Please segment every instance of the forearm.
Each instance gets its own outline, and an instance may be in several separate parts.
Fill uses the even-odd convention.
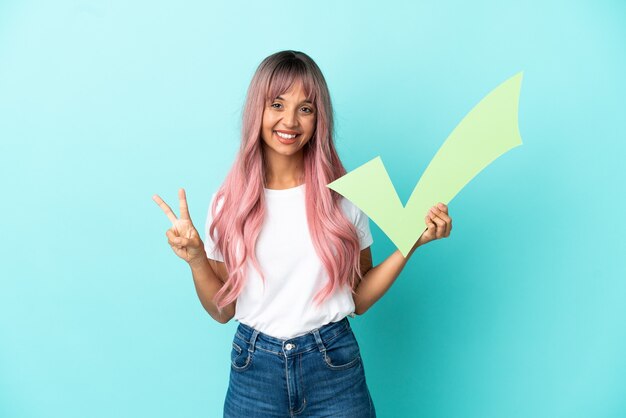
[[[234,302],[223,308],[221,314],[218,310],[217,306],[213,301],[214,296],[222,287],[223,283],[215,273],[209,264],[206,256],[196,261],[188,263],[192,272],[195,288],[202,305],[212,318],[221,323],[226,323],[234,316],[235,310]]]
[[[381,263],[368,271],[363,277],[357,288],[354,296],[355,308],[355,314],[362,315],[385,294],[398,277],[414,251],[420,246],[418,241],[405,258],[399,250],[397,250]]]

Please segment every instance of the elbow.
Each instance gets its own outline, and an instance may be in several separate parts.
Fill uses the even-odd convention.
[[[354,313],[359,316],[364,314],[367,310],[367,308],[362,307],[356,304],[355,305]]]
[[[232,318],[233,317],[227,317],[219,316],[216,318],[214,318],[217,322],[221,324],[225,324],[229,322]]]
[[[225,307],[224,306],[221,310],[218,306],[214,306],[207,310],[212,318],[216,320],[219,324],[226,324],[235,316],[236,310],[235,306],[235,302],[232,303]]]
[[[225,324],[229,322],[234,316],[233,314],[229,314],[223,313],[222,315],[218,314],[216,318],[214,318],[215,320],[221,324]]]
[[[216,311],[218,312],[213,313],[209,312],[212,318],[216,321],[221,324],[225,324],[229,322],[234,316],[234,312]]]

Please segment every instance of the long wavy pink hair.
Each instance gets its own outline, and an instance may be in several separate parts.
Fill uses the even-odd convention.
[[[360,248],[356,228],[344,214],[340,206],[341,195],[325,186],[346,173],[335,148],[333,138],[333,112],[327,84],[319,67],[308,55],[298,51],[287,50],[274,53],[263,60],[257,69],[250,83],[243,112],[242,138],[240,148],[232,167],[216,194],[211,210],[213,218],[209,233],[223,256],[229,276],[224,286],[215,296],[214,301],[220,310],[235,300],[242,290],[246,276],[246,260],[248,256],[264,282],[264,276],[255,254],[256,241],[262,226],[265,210],[265,164],[261,134],[263,112],[267,102],[288,91],[295,81],[301,81],[307,98],[312,101],[318,114],[314,135],[303,148],[307,222],[314,247],[329,277],[329,281],[313,299],[318,305],[342,285],[349,285],[352,289],[357,276],[361,278],[359,258]],[[221,200],[221,209],[216,211]]]

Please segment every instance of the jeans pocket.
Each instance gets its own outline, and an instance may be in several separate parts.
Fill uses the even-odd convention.
[[[332,370],[344,370],[359,365],[361,360],[360,351],[357,341],[352,331],[349,327],[346,331],[342,332],[340,335],[329,341],[324,343],[326,349],[323,353],[324,361],[327,367]]]
[[[248,350],[249,346],[249,342],[240,337],[236,335],[233,340],[232,344],[231,357],[231,366],[233,370],[239,371],[243,371],[250,367],[252,360],[252,353]]]

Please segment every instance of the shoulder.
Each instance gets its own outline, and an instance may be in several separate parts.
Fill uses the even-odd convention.
[[[223,196],[221,196],[219,200],[216,205],[215,205],[216,199],[218,192],[212,193],[211,199],[208,205],[206,221],[207,227],[212,224],[214,219],[221,210],[224,202]],[[213,206],[216,206],[215,211]]]
[[[343,198],[341,203],[346,215],[349,220],[356,228],[359,236],[360,244],[362,250],[373,243],[373,238],[370,229],[369,222],[369,218],[363,211],[350,201],[347,199]]]
[[[358,207],[349,200],[342,196],[340,200],[340,204],[343,211],[348,218],[355,224],[361,218],[366,216]]]
[[[217,202],[216,209],[218,211],[220,210],[223,205],[224,201],[224,195],[222,194]],[[209,211],[212,208],[216,200],[217,194],[218,196],[218,191],[217,191],[212,194],[212,195],[209,206]]]

